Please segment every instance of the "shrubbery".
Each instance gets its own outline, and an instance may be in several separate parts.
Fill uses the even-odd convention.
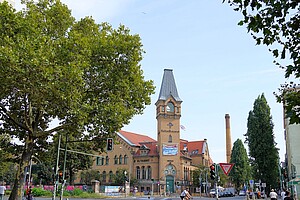
[[[44,196],[52,196],[52,192],[50,191],[45,190],[41,188],[37,188],[39,187],[35,188],[32,188],[32,192],[33,196],[37,197]]]

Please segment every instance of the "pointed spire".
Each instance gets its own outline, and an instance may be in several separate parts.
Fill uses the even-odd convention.
[[[182,101],[179,96],[177,90],[176,83],[175,85],[175,80],[173,74],[173,70],[171,69],[164,69],[164,72],[161,87],[159,95],[158,100],[166,100],[171,96],[177,101],[182,102]]]

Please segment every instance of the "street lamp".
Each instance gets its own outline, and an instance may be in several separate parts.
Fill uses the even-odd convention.
[[[125,197],[127,196],[126,192],[127,193],[126,189],[127,191],[126,184],[127,175],[126,177],[127,174],[127,171],[124,171],[125,179],[124,183],[124,187]]]
[[[127,161],[126,165],[127,164],[128,166],[128,163],[129,163],[129,167],[128,178],[129,191],[130,193],[130,186],[131,178],[132,164],[134,162],[132,162],[128,162],[128,160]],[[127,155],[124,149],[123,149],[121,145],[120,148],[124,153],[124,165],[125,163],[125,156]],[[127,159],[128,159],[132,159],[130,158],[132,157],[127,156]],[[132,152],[130,152],[130,156],[132,155]],[[125,182],[126,184],[126,181]]]

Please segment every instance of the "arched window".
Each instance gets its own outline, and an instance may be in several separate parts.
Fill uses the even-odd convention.
[[[109,173],[109,182],[112,182],[113,178],[113,172],[111,170]]]
[[[124,164],[128,164],[128,156],[126,154],[124,157]]]
[[[115,155],[114,160],[114,164],[117,165],[118,163],[118,159],[117,155]]]
[[[136,175],[137,179],[141,179],[140,174],[140,167],[138,165],[136,168]]]
[[[168,142],[171,143],[172,143],[172,135],[169,135]]]
[[[102,176],[102,181],[105,182],[106,182],[106,171],[103,171]]]
[[[104,157],[102,157],[101,160],[101,165],[104,165]]]
[[[100,164],[101,158],[102,157],[96,157],[96,164],[98,167],[101,163]]]
[[[109,165],[109,158],[110,157],[106,156],[106,165]]]
[[[174,112],[174,104],[172,102],[168,102],[166,110],[168,112]]]
[[[152,178],[152,173],[151,166],[148,166],[147,169],[147,178],[148,180]]]
[[[146,173],[145,166],[142,166],[142,179],[146,179]]]
[[[119,164],[122,164],[122,155],[120,155],[119,158]]]

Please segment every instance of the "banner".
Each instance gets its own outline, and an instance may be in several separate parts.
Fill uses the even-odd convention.
[[[163,144],[162,151],[163,155],[177,155],[178,153],[178,144]]]

